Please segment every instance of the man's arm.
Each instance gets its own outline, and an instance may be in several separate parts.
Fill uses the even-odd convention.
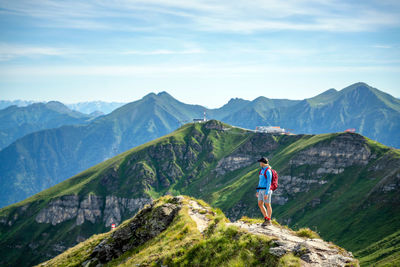
[[[267,184],[266,188],[268,189],[266,191],[268,194],[268,190],[270,190],[270,188],[272,180],[272,173],[271,169],[268,169],[267,174]]]

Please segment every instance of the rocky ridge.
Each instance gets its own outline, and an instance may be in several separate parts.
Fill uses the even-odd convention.
[[[99,267],[105,265],[110,266],[119,265],[118,261],[112,261],[123,255],[129,255],[130,251],[144,244],[169,228],[174,220],[184,216],[180,211],[187,210],[187,215],[196,223],[198,231],[203,234],[201,236],[205,243],[212,233],[208,227],[215,228],[215,221],[213,219],[216,214],[211,207],[194,199],[184,196],[179,196],[175,197],[164,197],[163,200],[157,200],[146,206],[131,219],[123,223],[113,231],[109,232],[103,239],[99,240],[97,244],[92,247],[80,246],[85,250],[89,252],[79,265],[87,267]],[[273,262],[278,263],[279,259],[289,253],[300,259],[301,266],[327,266],[329,267],[344,266],[348,264],[358,265],[352,254],[332,244],[319,239],[309,239],[296,236],[294,232],[288,229],[278,225],[273,225],[266,227],[261,227],[260,224],[251,224],[240,220],[232,223],[220,222],[228,227],[238,228],[255,235],[264,235],[272,239],[269,250],[269,254],[274,260]],[[52,266],[52,264],[60,262],[50,260],[37,266]],[[151,255],[153,264],[163,262],[155,255]],[[64,256],[64,259],[68,260],[68,256]],[[232,238],[232,243],[237,242]],[[185,205],[187,209],[182,209]],[[212,225],[209,221],[213,221]],[[63,253],[58,258],[62,257]]]
[[[239,227],[253,234],[267,235],[276,238],[274,242],[275,246],[270,248],[269,252],[274,255],[281,257],[289,252],[300,257],[302,266],[323,266],[327,267],[342,266],[355,262],[355,260],[351,252],[348,252],[332,244],[319,239],[304,238],[297,236],[289,229],[272,224],[266,227],[263,227],[259,224],[252,224],[242,221],[238,221],[228,224]]]

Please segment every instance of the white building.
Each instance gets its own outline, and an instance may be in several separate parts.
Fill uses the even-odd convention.
[[[256,128],[256,132],[269,133],[275,133],[282,134],[286,133],[285,129],[284,128],[280,128],[280,126],[257,126]]]
[[[206,113],[204,110],[204,115],[202,119],[193,119],[193,121],[194,123],[205,122],[207,121],[206,117]]]

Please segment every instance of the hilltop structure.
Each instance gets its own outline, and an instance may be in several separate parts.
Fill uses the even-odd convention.
[[[258,132],[267,133],[284,134],[286,133],[286,131],[285,129],[280,127],[281,126],[257,126],[255,131]]]

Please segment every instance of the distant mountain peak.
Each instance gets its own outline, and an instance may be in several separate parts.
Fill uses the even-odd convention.
[[[142,98],[143,99],[162,99],[160,98],[167,99],[175,99],[175,98],[165,91],[164,91],[157,93],[157,94],[153,92],[149,93]]]
[[[64,104],[58,101],[50,101],[42,105],[46,106],[49,109],[53,110],[60,113],[67,114],[75,114],[72,116],[80,116],[78,117],[84,116],[88,116],[78,111],[73,110]]]
[[[269,100],[269,98],[262,96],[260,96],[256,98],[253,100],[253,102],[257,102],[262,101]]]
[[[367,84],[368,83],[362,82],[359,82],[355,83],[352,85],[349,86],[361,86],[372,87]]]
[[[68,109],[69,111],[69,108],[65,105],[62,103],[58,101],[50,101],[45,104],[48,107],[55,108],[53,107]]]
[[[235,97],[237,98],[232,98],[227,102],[230,103],[234,103],[238,102],[247,101],[241,98],[239,98]]]
[[[348,92],[356,90],[359,90],[372,91],[374,88],[367,84],[363,82],[358,82],[353,84],[349,86],[348,86],[341,90],[341,92]]]
[[[323,93],[334,93],[339,91],[334,88],[331,88],[327,90]]]
[[[160,92],[156,95],[161,96],[167,96],[172,97],[168,92],[164,91]]]
[[[149,93],[142,98],[142,99],[151,98],[157,96],[154,92],[151,92]]]

